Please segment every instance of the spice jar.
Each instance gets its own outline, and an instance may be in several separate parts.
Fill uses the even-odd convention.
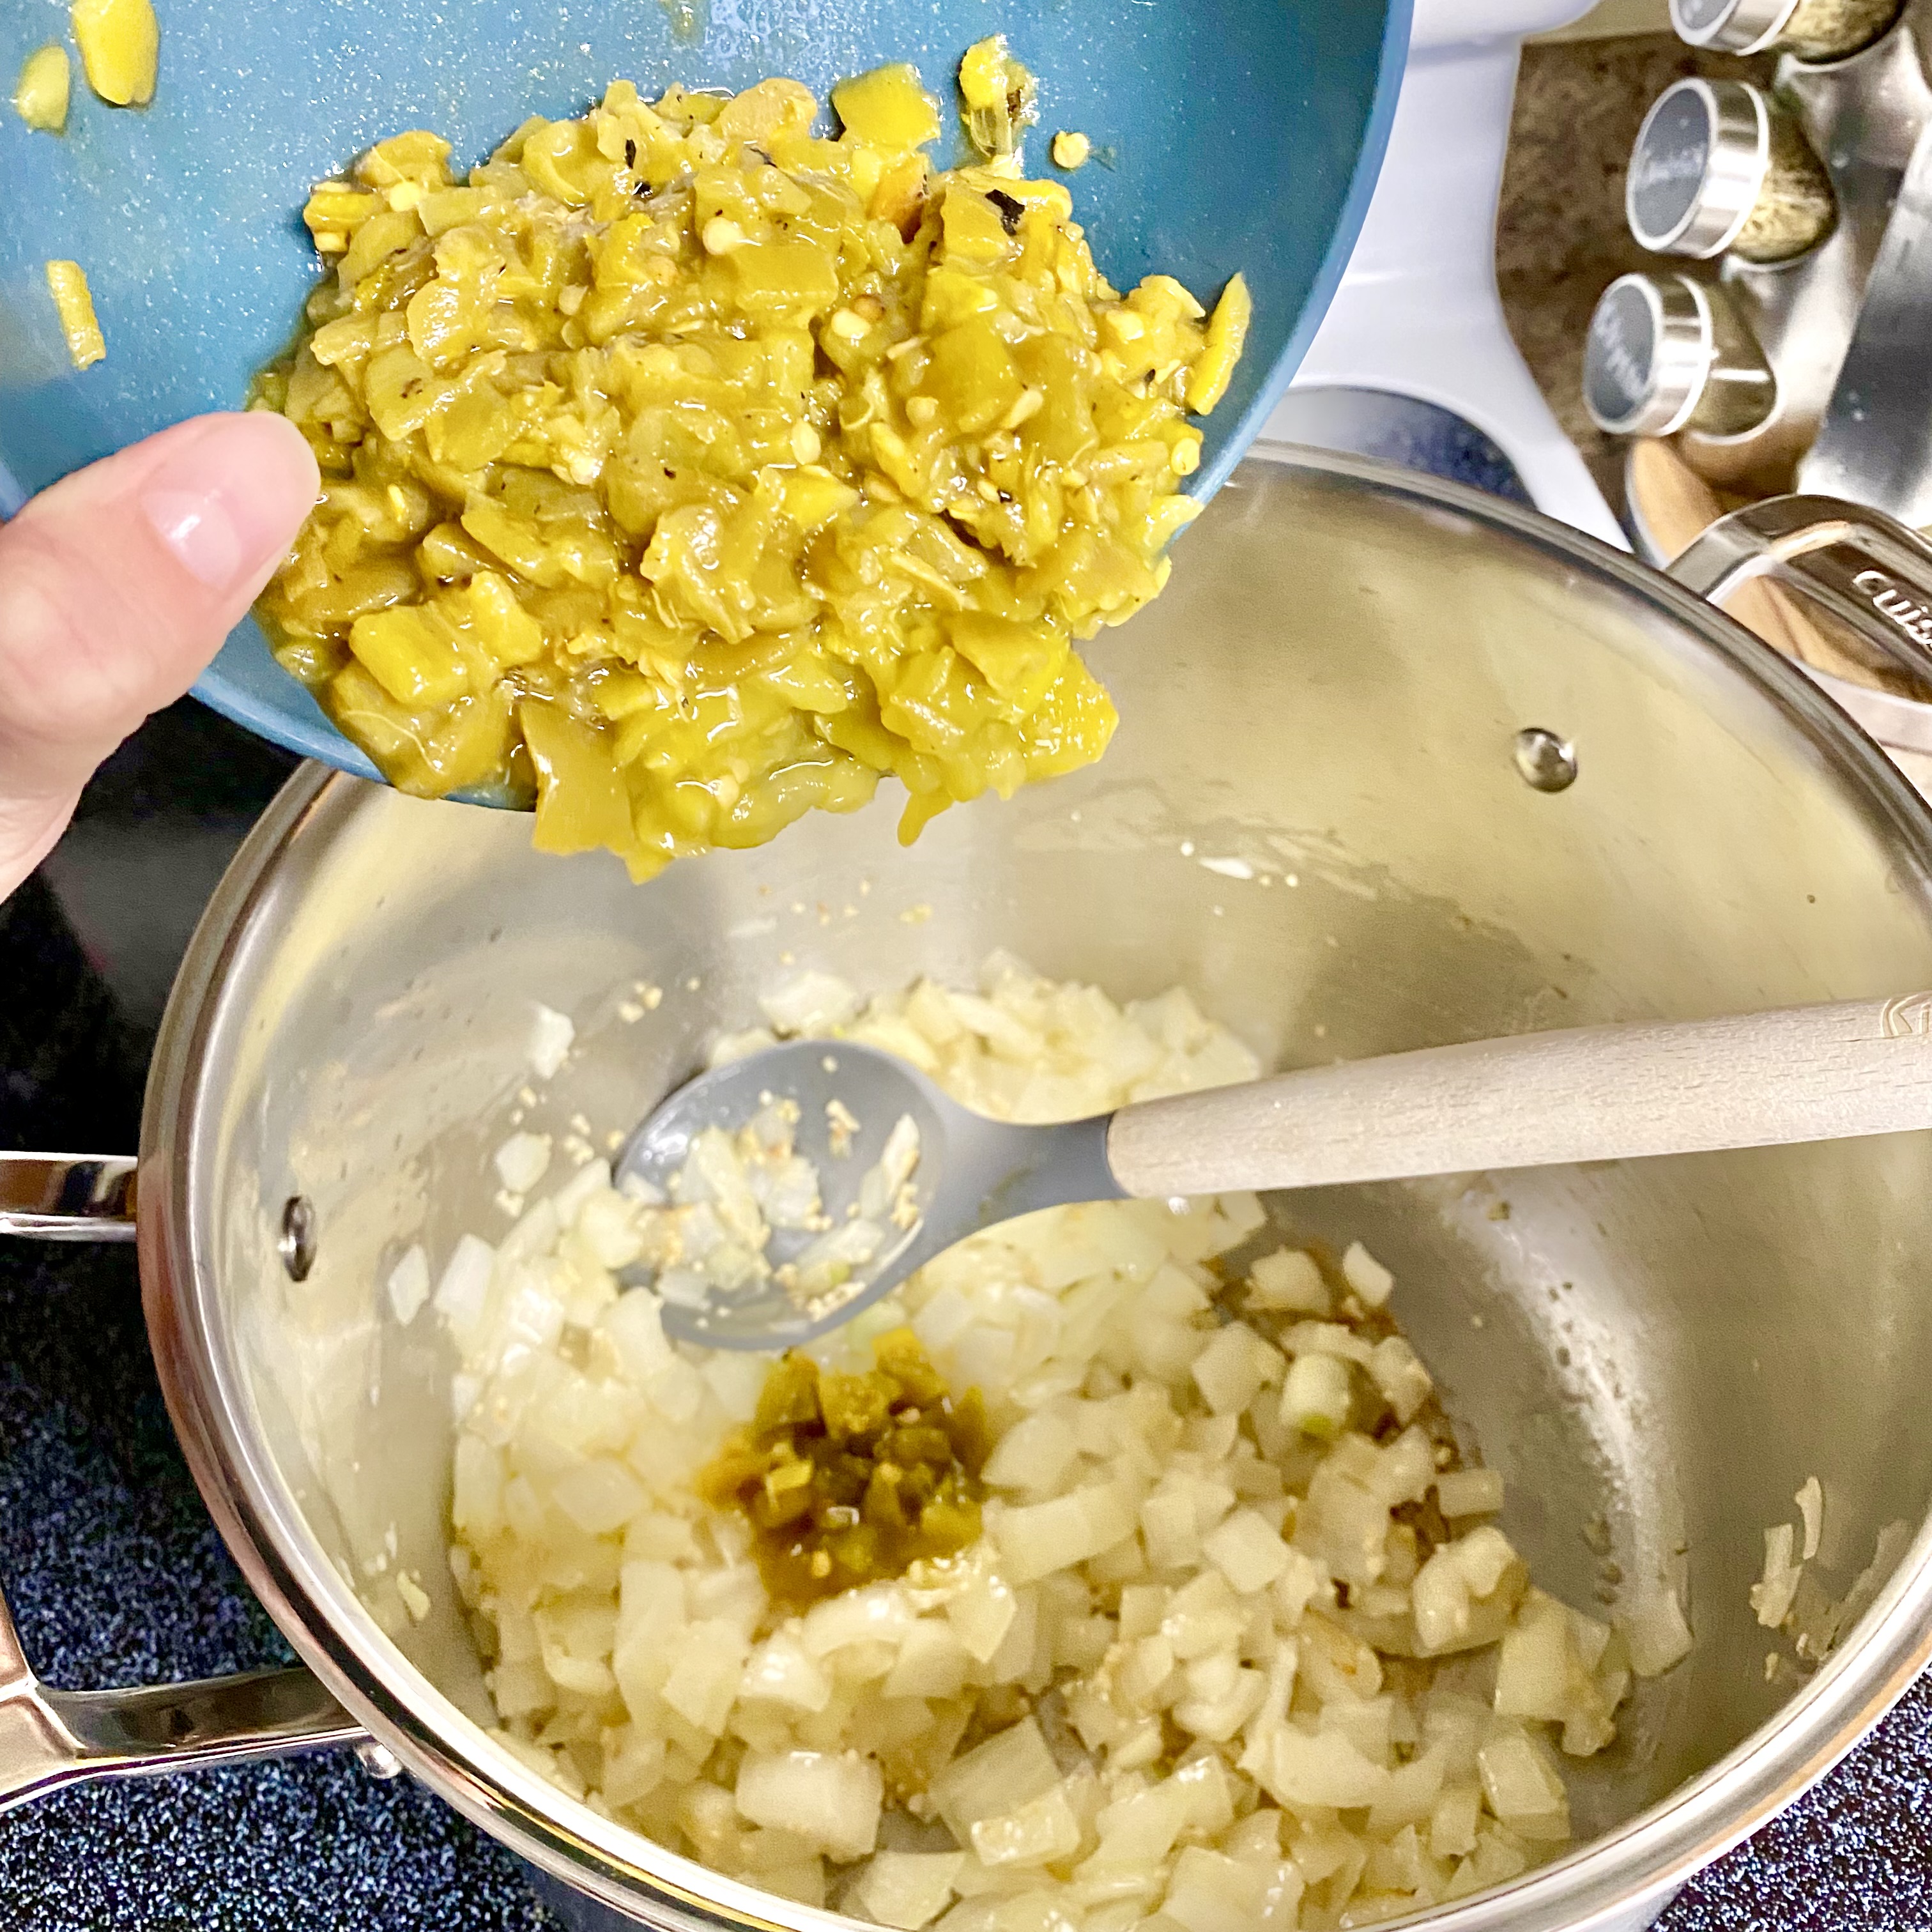
[[[1830,180],[1794,118],[1763,91],[1744,82],[1691,78],[1676,83],[1658,98],[1646,118],[1633,148],[1626,183],[1625,209],[1630,232],[1640,244],[1653,250],[1702,258],[1726,253],[1760,266],[1787,261],[1807,253],[1832,232],[1837,210]]]
[[[1679,37],[1690,45],[1742,54],[1778,50],[1809,62],[1829,62],[1847,56],[1874,43],[1892,26],[1903,10],[1904,0],[1669,0],[1672,24]]]
[[[1620,436],[1670,436],[1688,430],[1726,439],[1746,436],[1770,422],[1778,400],[1776,380],[1751,331],[1722,287],[1702,285],[1682,276],[1633,273],[1620,277],[1604,291],[1593,314],[1586,344],[1583,387],[1585,404],[1594,422],[1607,434]]]

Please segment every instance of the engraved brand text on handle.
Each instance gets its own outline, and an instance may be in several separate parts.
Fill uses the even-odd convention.
[[[1900,1038],[1908,1036],[1932,1037],[1932,992],[1922,992],[1889,998],[1882,1007],[1880,1023],[1882,1037]]]
[[[1873,608],[1899,628],[1923,644],[1932,646],[1932,610],[1902,588],[1884,571],[1869,567],[1861,571],[1852,579],[1852,587],[1862,593]]]

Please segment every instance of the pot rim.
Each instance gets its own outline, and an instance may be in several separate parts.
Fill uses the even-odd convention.
[[[785,1932],[850,1926],[842,1914],[781,1900],[661,1846],[565,1795],[494,1742],[430,1682],[381,1632],[311,1539],[247,1420],[229,1338],[216,1325],[211,1242],[190,1212],[211,1155],[194,1131],[218,1084],[218,990],[250,948],[254,919],[269,897],[298,890],[304,854],[367,782],[311,764],[298,770],[250,834],[199,924],[168,1002],[148,1084],[142,1118],[139,1246],[144,1306],[164,1394],[196,1485],[242,1573],[298,1653],[341,1702],[430,1788],[523,1857],[611,1906],[690,1932],[732,1924]],[[1497,1889],[1421,1915],[1435,1932],[1502,1932],[1528,1924],[1623,1928],[1645,1906],[1658,1910],[1695,1872],[1740,1841],[1829,1770],[1900,1697],[1932,1656],[1932,1520],[1928,1520],[1847,1642],[1775,1714],[1714,1764],[1619,1827]],[[1932,811],[1876,744],[1802,671],[1729,617],[1654,569],[1598,539],[1472,488],[1368,460],[1297,446],[1258,451],[1228,480],[1234,493],[1255,462],[1278,463],[1472,521],[1616,588],[1676,620],[1678,634],[1661,642],[1718,662],[1780,710],[1871,815],[1932,919]]]

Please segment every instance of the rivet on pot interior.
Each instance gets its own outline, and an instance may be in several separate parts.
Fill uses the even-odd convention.
[[[355,1755],[364,1768],[372,1777],[386,1782],[400,1775],[404,1767],[388,1748],[371,1738],[355,1747]]]
[[[285,1270],[292,1280],[298,1283],[305,1280],[313,1268],[316,1250],[316,1215],[307,1196],[290,1196],[284,1208],[278,1250]]]
[[[1531,727],[1519,730],[1514,742],[1514,758],[1517,770],[1525,782],[1537,790],[1552,794],[1566,790],[1578,776],[1578,766],[1573,745],[1555,733],[1543,728]]]

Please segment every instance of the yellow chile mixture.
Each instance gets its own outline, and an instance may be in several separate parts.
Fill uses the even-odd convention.
[[[1197,508],[1178,485],[1198,464],[1198,415],[1218,400],[1240,350],[1248,296],[1237,277],[1210,317],[1178,281],[1155,275],[1122,298],[1097,274],[1064,186],[1022,179],[1011,157],[935,176],[925,155],[940,116],[909,66],[836,87],[837,139],[811,133],[818,103],[799,83],[772,79],[729,99],[674,88],[652,104],[621,82],[582,120],[530,122],[460,184],[434,134],[400,134],[314,192],[304,218],[334,272],[313,292],[298,346],[259,379],[252,400],[294,421],[321,462],[322,496],[260,609],[280,660],[399,787],[426,796],[496,784],[536,804],[538,844],[557,852],[610,847],[644,878],[681,853],[760,844],[808,808],[854,809],[890,773],[905,787],[904,839],[950,803],[1076,768],[1100,756],[1116,716],[1072,645],[1132,614],[1166,581],[1165,543]]]
[[[13,102],[20,118],[30,128],[57,135],[64,130],[69,110],[71,88],[71,65],[64,49],[57,44],[44,46],[26,57],[20,68]]]
[[[73,0],[70,20],[89,85],[101,100],[119,106],[146,105],[153,99],[157,80],[160,34],[152,0]]]
[[[755,1529],[755,1557],[772,1598],[799,1606],[866,1582],[902,1575],[915,1560],[949,1557],[974,1542],[981,1531],[980,1473],[992,1444],[983,1402],[976,1388],[953,1398],[910,1328],[898,1328],[874,1341],[874,1369],[856,1374],[820,1370],[808,1355],[789,1353],[770,1372],[752,1424],[736,1433],[698,1478],[699,1492],[715,1505],[741,1508]]]

